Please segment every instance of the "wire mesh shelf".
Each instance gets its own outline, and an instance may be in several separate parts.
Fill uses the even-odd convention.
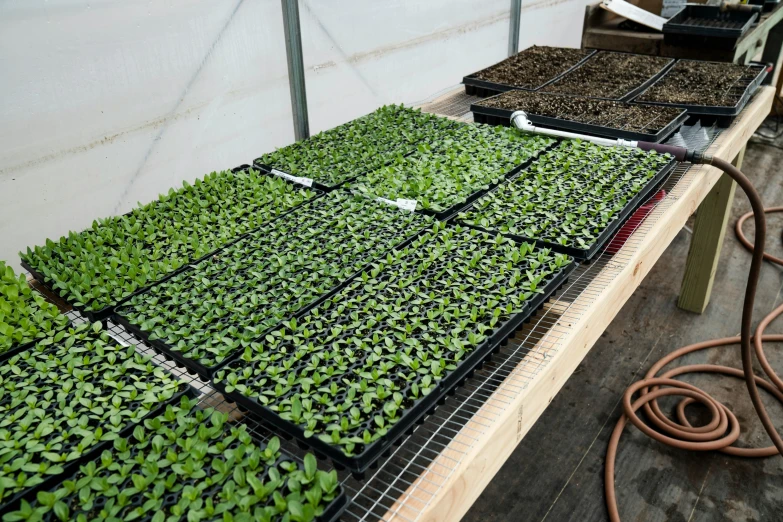
[[[342,483],[352,501],[340,520],[347,521],[416,521],[432,501],[469,452],[493,426],[518,395],[523,392],[552,359],[577,322],[637,252],[650,229],[689,186],[700,166],[679,165],[664,183],[665,196],[635,230],[620,229],[622,247],[601,253],[589,264],[579,266],[564,287],[480,370],[451,396],[387,457],[381,460],[377,468],[369,471],[365,481],[359,482],[346,472],[339,472]],[[109,320],[106,325],[110,336],[123,345],[135,344],[140,352],[152,355],[154,363],[176,375],[200,392],[200,404],[228,413],[233,422],[242,422],[259,439],[266,441],[273,435],[263,421],[229,403],[206,382],[184,370],[135,339],[125,329]],[[470,117],[469,107],[473,97],[446,95],[426,104],[424,110],[442,109],[442,115],[464,120]],[[687,127],[677,135],[691,147],[706,148],[718,135],[721,130]],[[282,448],[301,460],[305,453],[295,442],[282,440]],[[71,310],[66,313],[74,324],[86,321],[78,312]]]

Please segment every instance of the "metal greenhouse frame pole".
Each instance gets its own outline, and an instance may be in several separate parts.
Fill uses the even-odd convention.
[[[302,48],[298,0],[281,0],[286,48],[288,71],[295,139],[299,141],[309,137],[309,127]]]
[[[521,10],[522,0],[511,0],[511,2],[509,36],[508,49],[508,56],[513,56],[519,52],[519,38],[521,15]]]

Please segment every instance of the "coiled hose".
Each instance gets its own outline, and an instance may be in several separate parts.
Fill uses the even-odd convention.
[[[685,346],[664,357],[652,366],[643,379],[631,385],[623,395],[623,414],[617,422],[608,443],[605,470],[605,494],[609,517],[612,522],[620,522],[614,485],[616,453],[622,432],[628,420],[649,437],[676,448],[698,451],[719,451],[732,455],[746,457],[764,457],[783,453],[783,440],[776,430],[761,400],[758,389],[762,387],[783,403],[783,382],[769,364],[764,354],[763,343],[783,341],[783,335],[763,335],[767,325],[783,312],[783,304],[762,319],[754,335],[752,328],[752,312],[763,259],[783,266],[783,260],[765,253],[766,224],[765,213],[783,211],[783,207],[764,209],[761,199],[752,184],[740,170],[725,160],[708,156],[695,158],[695,162],[713,165],[733,178],[749,199],[753,211],[741,217],[736,226],[738,238],[753,254],[744,299],[740,336],[717,339]],[[744,379],[754,407],[773,445],[763,448],[740,448],[733,446],[740,434],[738,419],[730,410],[698,387],[673,379],[677,376],[695,372],[704,373],[716,373]],[[669,363],[691,352],[740,343],[742,359],[742,369],[710,364],[701,364],[678,367],[659,375],[659,371]],[[693,427],[686,418],[685,408],[694,401],[703,404],[711,413],[711,421],[705,426]],[[683,396],[676,408],[677,422],[665,417],[656,400],[664,396]],[[742,234],[741,225],[752,214],[756,229],[753,245]],[[761,366],[769,381],[754,375],[752,365],[754,349]],[[643,422],[635,413],[642,408],[651,424],[656,427],[657,431]],[[638,392],[638,398],[632,398]]]

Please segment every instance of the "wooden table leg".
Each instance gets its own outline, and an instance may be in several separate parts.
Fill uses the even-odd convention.
[[[730,215],[736,184],[728,175],[724,174],[697,209],[695,222],[678,304],[681,309],[701,314],[708,305],[728,220]],[[739,168],[741,168],[745,150],[744,146],[732,163]]]

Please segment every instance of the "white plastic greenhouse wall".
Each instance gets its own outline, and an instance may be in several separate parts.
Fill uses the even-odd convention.
[[[122,213],[168,189],[212,171],[233,167],[294,140],[280,0],[3,0],[0,5],[0,257],[18,268],[18,251],[88,226],[94,218]],[[299,0],[311,133],[327,129],[391,102],[413,104],[458,84],[463,76],[507,56],[510,12],[510,0]],[[585,0],[523,0],[520,31],[520,49],[536,44],[579,47]]]

